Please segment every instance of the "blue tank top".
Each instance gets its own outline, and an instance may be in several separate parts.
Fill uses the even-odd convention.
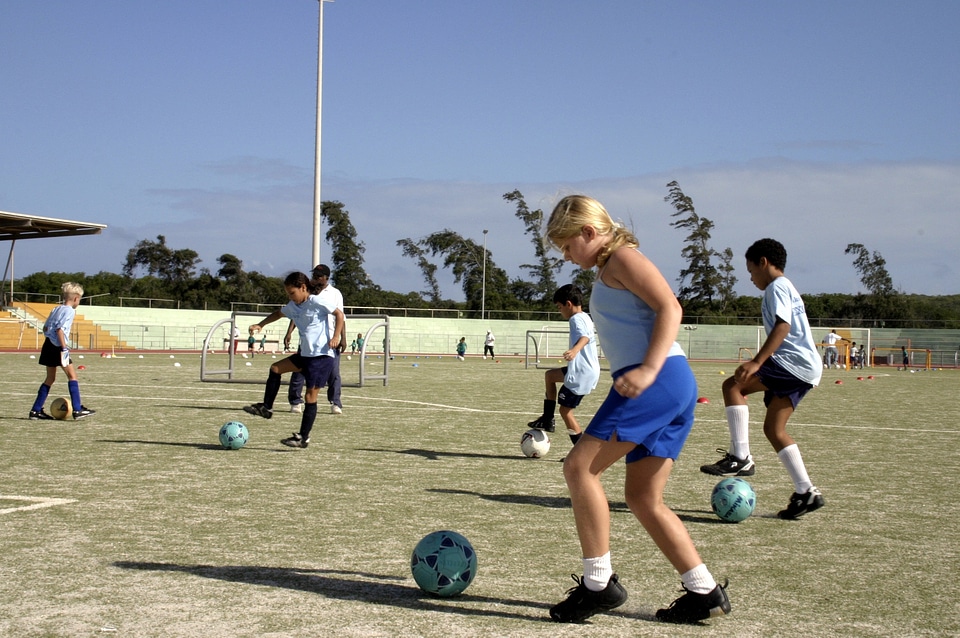
[[[642,363],[646,355],[656,316],[655,312],[648,304],[628,290],[612,288],[603,283],[598,277],[594,282],[590,302],[590,312],[596,327],[603,352],[610,363],[611,372],[616,372],[624,368]],[[684,349],[675,341],[666,356],[685,356]]]

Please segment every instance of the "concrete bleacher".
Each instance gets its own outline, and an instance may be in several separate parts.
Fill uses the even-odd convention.
[[[481,356],[486,329],[492,330],[496,338],[495,349],[497,356],[521,356],[534,350],[534,338],[542,360],[556,361],[568,347],[566,321],[524,321],[390,316],[390,354],[454,355],[459,338],[466,337],[468,356]],[[71,338],[81,350],[200,351],[211,328],[231,315],[229,311],[214,311],[80,305]],[[766,337],[761,326],[683,325],[677,339],[691,359],[712,360],[736,360],[753,356]],[[941,352],[934,365],[951,365],[957,359],[956,352],[960,339],[959,330],[909,330],[874,328],[870,346],[877,348],[905,345],[912,348],[928,348]],[[29,310],[34,320],[25,324],[10,313],[0,319],[0,350],[38,350],[44,339],[38,331],[53,304],[30,304]],[[379,315],[356,315],[348,308],[346,317],[347,349],[358,333],[366,336],[369,329],[383,320]],[[289,323],[282,319],[265,327],[269,351],[278,350]],[[247,352],[247,327],[268,313],[257,315],[240,315],[237,322],[240,333],[239,352]],[[224,323],[211,338],[211,349],[225,351],[230,342],[229,323]],[[383,354],[385,331],[381,328],[371,334],[366,345],[368,354]],[[298,339],[294,330],[291,345],[297,347]],[[533,338],[527,335],[528,330],[539,331]],[[260,333],[255,347],[259,350]]]

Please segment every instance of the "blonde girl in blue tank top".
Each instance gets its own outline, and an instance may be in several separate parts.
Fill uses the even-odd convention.
[[[583,575],[566,599],[549,610],[552,618],[559,622],[580,622],[593,614],[620,606],[628,597],[612,567],[610,557],[610,511],[601,480],[603,472],[621,458],[626,458],[625,499],[632,512],[679,574],[686,593],[655,615],[660,621],[690,623],[731,612],[724,585],[718,585],[699,555],[682,521],[664,504],[663,491],[671,471],[692,426],[697,394],[696,384],[681,347],[676,342],[683,311],[670,286],[654,264],[639,251],[636,236],[614,221],[597,199],[576,195],[563,198],[555,207],[547,223],[546,237],[565,259],[584,269],[598,268],[590,309],[614,379],[606,400],[564,462],[563,470],[570,496],[582,553]]]

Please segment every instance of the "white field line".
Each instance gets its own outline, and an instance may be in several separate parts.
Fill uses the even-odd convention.
[[[484,408],[477,408],[418,401],[377,397],[351,396],[344,394],[343,399],[353,401],[361,401],[400,404],[421,409],[428,408],[439,410],[477,413],[484,412],[507,415],[528,415],[533,411],[494,411]],[[850,430],[945,434],[957,434],[958,430],[903,427],[882,427],[866,425],[806,423],[792,421],[789,426],[796,427],[829,428]],[[86,391],[83,395],[95,398],[118,399],[131,399],[138,398],[146,400],[167,401],[179,401],[190,400],[191,397],[182,395],[177,397],[162,397],[151,395],[136,397],[129,395],[109,395]],[[110,384],[114,388],[142,388],[146,390],[157,390],[156,386],[144,385],[122,385]],[[204,402],[222,404],[235,403],[237,399],[214,399],[202,397]],[[696,418],[699,423],[726,423],[726,419],[716,419]],[[35,397],[33,393],[10,392],[7,396],[16,396]],[[250,388],[228,388],[238,393],[248,393]],[[592,418],[593,414],[584,414],[580,417],[585,420]],[[253,396],[259,396],[256,391]],[[6,385],[3,381],[0,385]]]
[[[40,509],[77,502],[76,499],[33,497],[13,495],[4,495],[0,494],[0,501],[8,500],[32,502],[32,504],[23,506],[0,509],[0,515],[14,512]]]

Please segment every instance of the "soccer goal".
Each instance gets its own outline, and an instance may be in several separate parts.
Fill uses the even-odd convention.
[[[229,318],[222,319],[212,326],[204,340],[201,356],[200,377],[201,382],[263,384],[263,379],[243,379],[236,376],[236,364],[238,344],[247,342],[243,337],[234,339],[233,335],[246,333],[248,326],[267,316],[262,313],[234,311]],[[364,335],[364,345],[360,351],[355,364],[358,370],[358,382],[354,383],[343,382],[344,387],[363,387],[366,382],[380,380],[386,387],[389,377],[389,356],[384,352],[382,372],[367,370],[366,344],[370,342],[370,337],[379,330],[383,331],[383,343],[390,344],[389,315],[349,315],[350,320],[374,320]],[[219,369],[213,366],[213,361],[207,356],[214,354],[213,345],[223,342],[227,344],[227,367]],[[249,321],[241,331],[238,325],[238,318],[248,317]],[[341,356],[341,367],[346,363]]]
[[[533,367],[540,368],[541,361],[559,357],[568,349],[569,335],[569,330],[550,330],[545,327],[541,330],[526,330],[524,362],[525,368],[531,367],[531,358]],[[554,364],[542,366],[544,367],[553,368]]]

